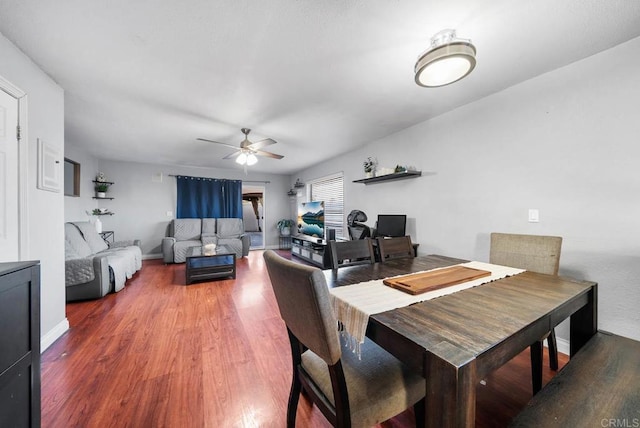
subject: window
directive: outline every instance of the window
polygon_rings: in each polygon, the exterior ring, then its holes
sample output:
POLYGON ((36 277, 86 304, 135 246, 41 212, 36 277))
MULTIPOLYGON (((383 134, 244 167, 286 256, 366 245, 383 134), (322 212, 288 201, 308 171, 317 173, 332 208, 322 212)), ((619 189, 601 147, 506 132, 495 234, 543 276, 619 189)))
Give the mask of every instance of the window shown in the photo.
POLYGON ((337 238, 345 238, 344 211, 344 191, 343 172, 335 174, 314 180, 309 182, 310 201, 324 201, 325 209, 325 227, 335 229, 337 238))

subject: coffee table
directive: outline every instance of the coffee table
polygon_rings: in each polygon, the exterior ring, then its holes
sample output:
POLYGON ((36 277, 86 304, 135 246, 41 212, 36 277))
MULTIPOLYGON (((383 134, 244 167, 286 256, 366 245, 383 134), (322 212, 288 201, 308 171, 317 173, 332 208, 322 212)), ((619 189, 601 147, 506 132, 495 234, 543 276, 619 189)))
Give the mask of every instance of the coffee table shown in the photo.
POLYGON ((216 249, 216 254, 204 256, 202 246, 188 248, 186 259, 186 284, 188 285, 195 281, 230 277, 235 279, 236 275, 236 257, 235 253, 225 246, 218 246, 216 249))

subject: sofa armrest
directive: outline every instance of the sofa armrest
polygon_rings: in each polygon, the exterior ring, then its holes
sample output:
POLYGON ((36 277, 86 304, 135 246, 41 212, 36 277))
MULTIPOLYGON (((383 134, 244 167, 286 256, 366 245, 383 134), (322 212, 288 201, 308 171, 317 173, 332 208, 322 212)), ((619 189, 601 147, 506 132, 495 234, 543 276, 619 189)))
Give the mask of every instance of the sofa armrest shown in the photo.
POLYGON ((173 251, 176 240, 174 237, 164 237, 162 240, 162 249, 163 259, 164 263, 174 263, 174 251, 173 251))
POLYGON ((71 301, 93 299, 103 297, 111 291, 111 285, 108 261, 106 255, 96 255, 81 259, 71 259, 65 261, 66 302, 71 301), (85 270, 86 274, 83 282, 81 275, 76 275, 76 270, 85 270))

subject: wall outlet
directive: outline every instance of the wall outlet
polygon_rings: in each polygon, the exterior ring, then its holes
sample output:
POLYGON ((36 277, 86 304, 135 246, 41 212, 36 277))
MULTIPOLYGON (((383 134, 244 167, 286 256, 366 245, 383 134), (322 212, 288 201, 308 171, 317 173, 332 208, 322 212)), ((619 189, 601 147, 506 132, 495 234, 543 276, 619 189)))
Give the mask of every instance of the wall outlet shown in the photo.
POLYGON ((536 223, 539 222, 539 210, 537 209, 529 209, 528 212, 528 221, 532 223, 536 223))
POLYGON ((171 211, 166 211, 166 216, 169 217, 173 217, 173 212, 171 211))

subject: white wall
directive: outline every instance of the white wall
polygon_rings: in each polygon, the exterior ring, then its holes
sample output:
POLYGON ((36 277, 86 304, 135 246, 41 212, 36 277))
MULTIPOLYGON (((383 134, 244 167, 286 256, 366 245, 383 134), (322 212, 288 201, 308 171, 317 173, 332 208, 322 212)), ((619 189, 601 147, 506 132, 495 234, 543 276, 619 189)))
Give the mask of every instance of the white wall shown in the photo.
POLYGON ((64 151, 64 94, 62 89, 9 41, 0 34, 0 75, 22 90, 27 94, 28 102, 27 132, 29 180, 28 187, 28 215, 21 214, 21 220, 27 223, 29 231, 28 250, 28 259, 41 261, 41 338, 43 350, 69 328, 65 315, 64 246, 63 224, 64 220, 64 203, 62 190, 57 193, 37 189, 37 139, 41 139, 59 151, 61 158, 64 151))
POLYGON ((123 162, 107 160, 97 160, 84 156, 79 152, 74 150, 73 154, 79 159, 83 159, 87 166, 81 165, 82 182, 90 184, 88 190, 82 189, 80 198, 66 197, 66 221, 87 220, 86 211, 98 207, 107 208, 116 214, 112 216, 102 216, 103 230, 114 230, 116 240, 141 239, 143 255, 147 258, 161 256, 161 240, 171 219, 175 217, 176 201, 176 179, 168 175, 183 175, 251 181, 271 181, 265 185, 265 204, 266 246, 274 248, 278 246, 278 237, 275 223, 281 218, 289 216, 289 199, 286 194, 291 185, 289 176, 249 172, 245 175, 242 170, 184 167, 123 162), (93 180, 99 171, 104 173, 108 181, 114 182, 107 194, 114 200, 93 200, 93 180), (162 182, 153 181, 162 174, 162 182), (168 210, 172 213, 171 217, 167 216, 168 210))
MULTIPOLYGON (((488 261, 490 232, 497 231, 514 233, 559 235, 564 238, 559 274, 599 282, 599 328, 640 340, 640 201, 640 42, 639 38, 558 70, 538 77, 373 143, 363 148, 296 174, 304 181, 342 170, 345 174, 345 210, 360 209, 367 213, 371 226, 379 213, 406 213, 409 218, 408 232, 420 245, 420 254, 436 253, 484 261, 488 261), (362 163, 368 155, 377 157, 382 166, 413 165, 424 172, 421 178, 365 186, 351 181, 363 177, 362 163), (528 208, 540 209, 540 223, 528 223, 528 208)), ((560 337, 568 338, 567 325, 557 331, 560 337)))

